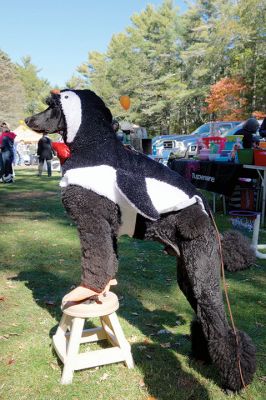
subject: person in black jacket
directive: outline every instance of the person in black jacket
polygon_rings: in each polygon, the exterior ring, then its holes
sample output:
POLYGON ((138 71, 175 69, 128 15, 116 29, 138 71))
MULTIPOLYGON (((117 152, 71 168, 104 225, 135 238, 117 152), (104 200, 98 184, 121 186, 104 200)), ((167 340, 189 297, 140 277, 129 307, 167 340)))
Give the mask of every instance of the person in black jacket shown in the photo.
POLYGON ((52 176, 51 161, 53 157, 54 153, 54 152, 52 148, 52 143, 45 133, 43 133, 43 137, 39 140, 38 145, 37 154, 39 157, 38 176, 41 176, 42 174, 44 164, 45 160, 47 164, 47 168, 48 176, 52 176))
POLYGON ((243 125, 239 130, 235 132, 235 135, 243 135, 243 141, 242 139, 243 144, 243 148, 252 148, 254 145, 255 139, 254 141, 253 134, 255 134, 259 127, 259 124, 256 118, 248 118, 243 125))

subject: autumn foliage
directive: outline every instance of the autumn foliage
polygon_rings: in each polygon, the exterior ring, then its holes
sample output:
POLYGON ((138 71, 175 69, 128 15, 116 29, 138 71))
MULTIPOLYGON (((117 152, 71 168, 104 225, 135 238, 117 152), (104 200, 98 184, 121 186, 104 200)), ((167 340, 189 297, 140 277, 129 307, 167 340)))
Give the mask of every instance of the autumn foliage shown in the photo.
POLYGON ((263 111, 254 111, 252 114, 252 116, 258 119, 262 119, 266 117, 266 113, 263 111))
POLYGON ((245 107, 247 103, 247 99, 245 97, 245 92, 246 86, 242 79, 225 77, 213 85, 212 84, 210 91, 210 95, 204 100, 208 104, 204 111, 208 113, 213 115, 216 119, 227 121, 232 120, 240 120, 246 118, 245 107))

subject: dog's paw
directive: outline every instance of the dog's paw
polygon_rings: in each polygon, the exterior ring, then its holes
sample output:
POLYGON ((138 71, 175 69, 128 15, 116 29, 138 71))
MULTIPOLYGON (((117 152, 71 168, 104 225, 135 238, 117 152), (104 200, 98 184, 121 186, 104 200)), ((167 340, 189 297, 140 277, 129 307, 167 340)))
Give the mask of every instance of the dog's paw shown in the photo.
POLYGON ((110 288, 110 286, 115 285, 117 285, 117 280, 115 279, 111 279, 102 291, 98 292, 95 291, 87 287, 81 285, 77 287, 63 297, 62 302, 63 307, 68 302, 79 302, 93 297, 94 299, 100 295, 100 294, 104 294, 109 292, 110 288))

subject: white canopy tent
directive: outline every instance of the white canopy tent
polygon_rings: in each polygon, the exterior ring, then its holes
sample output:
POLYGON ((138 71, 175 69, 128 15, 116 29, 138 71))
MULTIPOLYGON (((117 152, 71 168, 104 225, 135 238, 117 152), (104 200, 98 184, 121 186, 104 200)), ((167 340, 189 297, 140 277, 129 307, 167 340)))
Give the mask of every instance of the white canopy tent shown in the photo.
POLYGON ((26 144, 37 144, 42 135, 35 132, 23 124, 20 124, 13 132, 17 135, 14 142, 18 142, 22 141, 26 144))

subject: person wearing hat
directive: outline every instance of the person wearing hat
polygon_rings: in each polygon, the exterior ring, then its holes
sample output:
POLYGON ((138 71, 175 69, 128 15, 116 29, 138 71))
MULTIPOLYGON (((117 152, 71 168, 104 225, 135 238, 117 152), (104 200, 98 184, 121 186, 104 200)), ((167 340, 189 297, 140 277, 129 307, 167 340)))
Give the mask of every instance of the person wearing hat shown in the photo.
POLYGON ((241 129, 239 129, 236 133, 235 131, 235 135, 243 135, 243 141, 242 139, 243 144, 243 148, 252 148, 254 145, 255 139, 254 141, 253 134, 255 134, 259 127, 259 123, 256 118, 248 118, 244 123, 241 129))
POLYGON ((3 183, 13 183, 14 179, 13 174, 13 169, 12 164, 14 160, 14 140, 16 136, 15 132, 11 132, 9 126, 5 121, 0 121, 0 129, 2 133, 0 136, 0 142, 1 156, 0 167, 1 171, 0 173, 0 177, 3 183))

